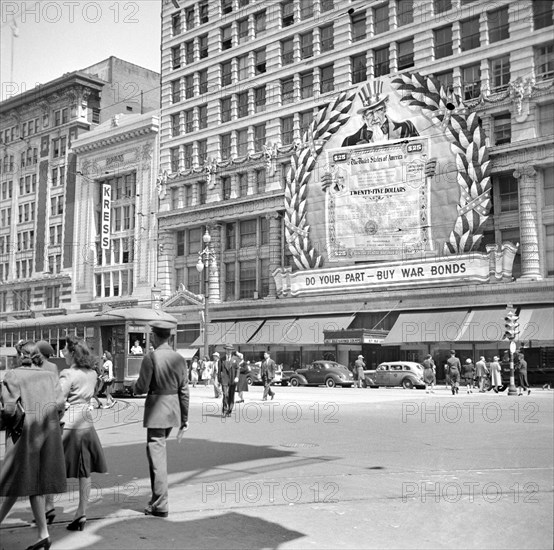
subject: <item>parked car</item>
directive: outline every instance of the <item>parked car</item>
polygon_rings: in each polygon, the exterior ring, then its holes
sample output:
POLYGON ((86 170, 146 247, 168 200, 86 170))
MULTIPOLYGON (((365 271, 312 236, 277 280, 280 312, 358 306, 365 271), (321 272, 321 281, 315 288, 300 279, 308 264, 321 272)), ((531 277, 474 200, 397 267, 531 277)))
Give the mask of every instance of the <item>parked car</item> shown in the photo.
POLYGON ((409 361, 396 361, 382 363, 374 370, 364 370, 366 385, 370 387, 391 386, 401 386, 407 389, 415 387, 423 390, 426 386, 423 377, 423 366, 418 363, 409 361))
POLYGON ((288 382, 291 386, 310 385, 325 385, 328 387, 334 387, 338 385, 345 387, 350 387, 354 385, 354 377, 351 371, 345 366, 333 361, 319 360, 313 362, 305 368, 301 368, 294 371, 287 371, 288 382))
MULTIPOLYGON (((261 361, 250 364, 251 370, 247 375, 247 379, 248 385, 259 385, 263 384, 261 377, 261 361)), ((283 371, 281 365, 277 365, 275 376, 274 383, 280 383, 283 385, 287 385, 283 381, 283 371)))

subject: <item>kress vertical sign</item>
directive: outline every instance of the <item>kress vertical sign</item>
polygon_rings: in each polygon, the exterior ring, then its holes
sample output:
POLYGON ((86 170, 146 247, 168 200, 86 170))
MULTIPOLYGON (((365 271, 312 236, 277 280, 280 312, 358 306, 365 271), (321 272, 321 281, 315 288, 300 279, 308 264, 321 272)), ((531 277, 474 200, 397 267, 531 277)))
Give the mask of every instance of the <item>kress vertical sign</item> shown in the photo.
POLYGON ((101 249, 110 249, 110 239, 111 217, 111 184, 105 184, 102 185, 102 189, 101 232, 101 249))

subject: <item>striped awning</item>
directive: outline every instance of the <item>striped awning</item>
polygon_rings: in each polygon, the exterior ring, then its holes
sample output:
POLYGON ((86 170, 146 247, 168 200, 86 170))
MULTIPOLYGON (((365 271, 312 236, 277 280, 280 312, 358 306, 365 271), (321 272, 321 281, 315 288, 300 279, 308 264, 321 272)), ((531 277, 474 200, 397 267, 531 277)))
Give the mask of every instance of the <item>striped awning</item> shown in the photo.
POLYGON ((324 344, 324 335, 323 331, 336 331, 346 329, 350 325, 354 318, 353 314, 349 315, 316 317, 305 317, 296 319, 288 328, 281 339, 277 344, 301 345, 320 344, 324 344))

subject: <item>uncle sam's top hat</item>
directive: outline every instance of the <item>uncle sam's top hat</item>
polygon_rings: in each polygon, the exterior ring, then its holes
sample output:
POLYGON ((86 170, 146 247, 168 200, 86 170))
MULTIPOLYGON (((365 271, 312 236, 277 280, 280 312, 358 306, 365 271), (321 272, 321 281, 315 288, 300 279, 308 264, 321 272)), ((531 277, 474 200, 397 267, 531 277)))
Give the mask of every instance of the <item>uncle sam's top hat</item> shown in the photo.
POLYGON ((357 114, 361 114, 379 107, 383 105, 388 99, 388 94, 382 95, 383 85, 383 81, 372 80, 364 84, 358 92, 362 102, 362 108, 357 111, 357 114))

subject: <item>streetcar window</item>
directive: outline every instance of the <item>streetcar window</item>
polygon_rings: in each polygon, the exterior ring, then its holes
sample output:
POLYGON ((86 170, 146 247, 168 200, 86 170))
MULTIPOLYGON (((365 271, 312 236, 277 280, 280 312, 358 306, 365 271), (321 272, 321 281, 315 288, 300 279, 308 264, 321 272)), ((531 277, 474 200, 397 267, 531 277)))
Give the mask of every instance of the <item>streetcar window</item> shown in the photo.
POLYGON ((129 347, 128 347, 130 355, 140 355, 144 354, 144 352, 146 345, 146 338, 144 333, 137 333, 129 332, 129 347))

